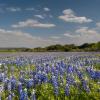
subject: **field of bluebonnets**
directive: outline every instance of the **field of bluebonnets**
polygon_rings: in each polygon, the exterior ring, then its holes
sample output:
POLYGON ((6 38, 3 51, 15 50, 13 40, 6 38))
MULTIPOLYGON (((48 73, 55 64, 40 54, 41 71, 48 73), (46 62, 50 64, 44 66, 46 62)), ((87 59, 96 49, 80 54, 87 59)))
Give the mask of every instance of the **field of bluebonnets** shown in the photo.
POLYGON ((100 53, 16 53, 14 54, 0 54, 0 100, 100 100, 100 53))

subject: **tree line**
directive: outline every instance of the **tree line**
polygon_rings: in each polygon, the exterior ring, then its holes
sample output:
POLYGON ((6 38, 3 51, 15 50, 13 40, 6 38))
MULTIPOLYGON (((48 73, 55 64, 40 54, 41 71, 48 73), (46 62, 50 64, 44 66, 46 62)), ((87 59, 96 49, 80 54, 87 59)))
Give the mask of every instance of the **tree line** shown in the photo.
POLYGON ((78 46, 74 44, 64 44, 66 45, 57 44, 44 47, 29 48, 0 48, 0 52, 83 52, 87 51, 85 52, 92 51, 100 51, 100 42, 96 42, 98 43, 85 43, 79 46, 78 46))

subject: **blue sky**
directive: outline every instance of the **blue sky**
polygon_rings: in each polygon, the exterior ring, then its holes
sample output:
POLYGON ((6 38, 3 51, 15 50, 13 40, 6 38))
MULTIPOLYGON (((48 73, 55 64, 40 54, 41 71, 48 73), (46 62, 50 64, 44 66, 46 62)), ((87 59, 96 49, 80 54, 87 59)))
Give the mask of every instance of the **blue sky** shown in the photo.
POLYGON ((88 43, 100 41, 100 5, 100 0, 0 0, 0 47, 33 47, 42 46, 42 47, 53 44, 74 44, 79 45, 88 42, 88 43))

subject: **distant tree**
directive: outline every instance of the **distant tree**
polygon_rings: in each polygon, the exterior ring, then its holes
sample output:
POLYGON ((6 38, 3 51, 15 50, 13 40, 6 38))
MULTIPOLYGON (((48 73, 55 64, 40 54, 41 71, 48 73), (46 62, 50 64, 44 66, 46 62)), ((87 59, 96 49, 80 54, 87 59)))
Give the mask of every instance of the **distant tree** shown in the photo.
POLYGON ((75 44, 71 44, 61 45, 62 44, 51 45, 43 48, 41 47, 37 47, 32 49, 30 48, 0 48, 0 52, 46 52, 47 51, 52 52, 57 51, 55 52, 63 51, 61 52, 66 51, 64 52, 75 51, 73 52, 78 51, 100 51, 100 42, 96 42, 98 43, 85 43, 79 46, 73 45, 75 44))

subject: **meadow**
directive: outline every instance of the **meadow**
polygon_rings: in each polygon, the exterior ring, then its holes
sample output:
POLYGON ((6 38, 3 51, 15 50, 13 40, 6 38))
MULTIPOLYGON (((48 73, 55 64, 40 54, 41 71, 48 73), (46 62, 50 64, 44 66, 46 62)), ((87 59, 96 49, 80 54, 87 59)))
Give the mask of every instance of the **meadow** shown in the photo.
POLYGON ((50 52, 44 53, 1 53, 0 56, 0 100, 100 100, 100 53, 94 52, 80 52, 82 53, 76 52, 67 52, 69 53, 61 52, 54 52, 48 53, 50 52))

